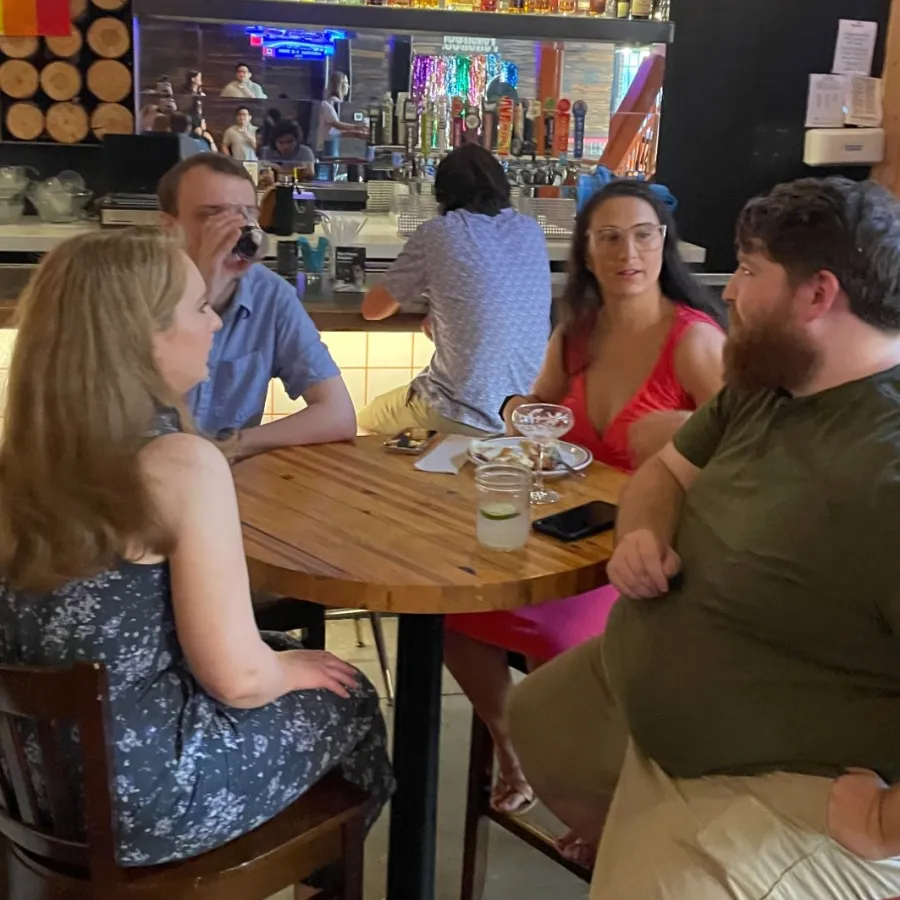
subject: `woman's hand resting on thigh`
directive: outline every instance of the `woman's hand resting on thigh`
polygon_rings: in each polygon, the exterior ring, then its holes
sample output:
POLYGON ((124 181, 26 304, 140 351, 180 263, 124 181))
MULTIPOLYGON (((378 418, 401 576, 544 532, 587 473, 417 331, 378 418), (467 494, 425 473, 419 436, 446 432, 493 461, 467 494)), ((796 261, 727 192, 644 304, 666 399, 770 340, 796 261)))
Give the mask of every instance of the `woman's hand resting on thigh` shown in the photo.
POLYGON ((883 810, 884 802, 890 792, 887 784, 874 772, 867 770, 852 770, 834 782, 829 798, 827 816, 827 828, 830 837, 851 853, 864 859, 876 861, 890 858, 894 855, 885 832, 883 810))
POLYGON ((326 689, 344 698, 349 698, 349 690, 358 685, 358 674, 355 668, 327 651, 309 650, 290 650, 279 653, 281 660, 289 669, 289 678, 292 690, 307 690, 326 689))

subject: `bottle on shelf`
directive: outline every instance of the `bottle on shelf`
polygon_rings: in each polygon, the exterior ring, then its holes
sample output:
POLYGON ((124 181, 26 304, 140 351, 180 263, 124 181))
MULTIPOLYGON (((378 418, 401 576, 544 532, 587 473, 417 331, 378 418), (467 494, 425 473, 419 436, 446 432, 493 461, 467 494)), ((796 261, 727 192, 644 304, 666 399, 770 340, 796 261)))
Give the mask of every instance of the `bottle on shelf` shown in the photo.
POLYGON ((404 7, 408 8, 411 4, 411 0, 387 0, 387 5, 394 7, 404 7))
POLYGON ((626 19, 630 17, 631 9, 631 4, 630 0, 615 0, 616 6, 616 18, 622 19, 626 19))
POLYGON ((470 12, 477 8, 475 0, 452 0, 452 3, 448 3, 446 8, 456 10, 470 12))
POLYGON ((608 0, 589 0, 589 14, 595 16, 605 16, 607 9, 607 4, 608 0))
POLYGON ((576 0, 557 0, 555 12, 564 15, 570 15, 576 13, 576 0))
POLYGON ((670 0, 654 0, 653 7, 653 19, 660 21, 668 21, 670 18, 670 0))
POLYGON ((384 6, 385 4, 384 0, 365 0, 366 5, 379 6, 384 6))
POLYGON ((653 0, 632 0, 631 5, 631 18, 637 20, 650 20, 653 13, 653 0))
POLYGON ((552 12, 552 0, 532 0, 533 7, 532 11, 539 14, 548 14, 552 12))
POLYGON ((498 6, 498 0, 480 0, 480 10, 483 12, 497 12, 498 6))
POLYGON ((525 7, 526 5, 525 0, 508 0, 507 8, 507 12, 511 14, 521 14, 525 12, 525 7))

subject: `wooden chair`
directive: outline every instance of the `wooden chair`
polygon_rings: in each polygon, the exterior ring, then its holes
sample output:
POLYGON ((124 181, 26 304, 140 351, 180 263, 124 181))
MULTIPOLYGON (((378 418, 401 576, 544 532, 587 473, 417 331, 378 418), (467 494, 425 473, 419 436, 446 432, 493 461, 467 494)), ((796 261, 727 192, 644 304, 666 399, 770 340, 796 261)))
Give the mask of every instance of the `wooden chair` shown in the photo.
POLYGON ((99 664, 81 663, 69 668, 0 667, 0 831, 8 840, 8 900, 182 900, 262 900, 328 866, 335 870, 340 887, 317 897, 362 900, 365 796, 335 774, 329 775, 278 816, 251 832, 216 849, 184 861, 149 867, 120 867, 115 860, 114 805, 109 791, 111 766, 107 741, 108 689, 105 668, 99 664), (56 728, 60 723, 76 723, 83 757, 84 841, 72 795, 66 786, 56 728), (33 720, 43 764, 48 811, 40 809, 17 719, 33 720))
MULTIPOLYGON (((494 767, 494 745, 489 729, 473 711, 470 747, 466 810, 464 824, 464 840, 461 891, 461 900, 481 900, 484 891, 488 860, 489 824, 492 821, 586 882, 590 884, 591 871, 563 857, 556 848, 552 837, 523 818, 494 810, 490 802, 494 767)), ((510 668, 527 673, 526 661, 521 655, 509 653, 510 668)))

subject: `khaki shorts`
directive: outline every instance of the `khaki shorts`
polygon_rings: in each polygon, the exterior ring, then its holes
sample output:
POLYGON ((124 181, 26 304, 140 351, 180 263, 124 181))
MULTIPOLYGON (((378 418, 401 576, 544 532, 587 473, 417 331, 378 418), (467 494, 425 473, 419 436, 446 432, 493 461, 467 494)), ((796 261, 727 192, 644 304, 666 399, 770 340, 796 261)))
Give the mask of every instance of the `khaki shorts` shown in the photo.
POLYGON ((846 852, 826 835, 826 813, 831 779, 779 772, 758 776, 673 779, 646 758, 627 737, 624 721, 611 696, 602 666, 602 636, 567 652, 527 677, 513 695, 510 711, 512 737, 527 776, 546 791, 596 805, 600 817, 609 806, 589 900, 882 900, 900 896, 900 859, 871 863, 846 852))
POLYGON ((370 433, 392 436, 406 429, 421 428, 438 432, 442 434, 455 434, 476 437, 486 434, 484 431, 447 419, 432 409, 424 399, 410 392, 409 385, 404 385, 377 397, 358 413, 358 424, 360 428, 370 433))

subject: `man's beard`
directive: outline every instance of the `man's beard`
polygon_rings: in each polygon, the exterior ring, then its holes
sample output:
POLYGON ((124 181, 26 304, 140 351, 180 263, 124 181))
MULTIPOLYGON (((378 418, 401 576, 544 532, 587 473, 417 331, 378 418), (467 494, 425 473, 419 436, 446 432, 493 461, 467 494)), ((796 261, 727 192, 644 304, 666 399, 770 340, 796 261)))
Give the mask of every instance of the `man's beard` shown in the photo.
POLYGON ((782 389, 793 392, 803 387, 814 375, 821 363, 821 354, 809 338, 793 322, 790 298, 786 297, 767 318, 752 323, 739 319, 736 308, 731 308, 731 325, 723 354, 725 379, 728 385, 743 392, 782 389))

